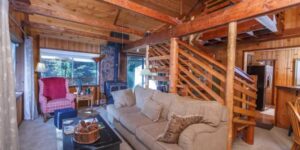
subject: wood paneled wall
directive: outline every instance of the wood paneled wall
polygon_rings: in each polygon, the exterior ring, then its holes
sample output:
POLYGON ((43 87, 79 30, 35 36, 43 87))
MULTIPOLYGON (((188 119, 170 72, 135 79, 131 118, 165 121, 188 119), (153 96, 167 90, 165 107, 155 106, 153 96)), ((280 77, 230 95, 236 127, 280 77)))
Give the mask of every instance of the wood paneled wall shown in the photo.
POLYGON ((21 24, 22 20, 26 19, 25 18, 25 15, 23 13, 17 12, 12 9, 10 9, 9 12, 9 27, 11 39, 15 42, 22 43, 23 41, 23 34, 21 30, 20 29, 21 24))
POLYGON ((257 62, 261 60, 275 60, 275 65, 274 69, 275 73, 275 85, 293 86, 294 82, 294 67, 295 59, 299 59, 300 57, 300 47, 295 47, 297 48, 288 48, 272 50, 260 51, 254 51, 253 54, 253 61, 251 62, 257 62))
POLYGON ((49 37, 41 36, 40 39, 40 48, 58 49, 60 50, 73 51, 83 52, 90 53, 95 53, 99 54, 100 52, 100 45, 80 42, 73 41, 69 40, 59 39, 49 37))
MULTIPOLYGON (((290 49, 298 47, 300 47, 300 37, 294 37, 296 38, 291 38, 276 40, 260 42, 250 43, 244 43, 242 44, 238 42, 237 48, 236 61, 236 66, 243 68, 243 56, 245 51, 258 51, 271 50, 286 49, 290 49)), ((211 48, 215 50, 213 52, 217 60, 218 60, 224 64, 226 64, 226 46, 221 46, 223 47, 213 47, 211 48)))

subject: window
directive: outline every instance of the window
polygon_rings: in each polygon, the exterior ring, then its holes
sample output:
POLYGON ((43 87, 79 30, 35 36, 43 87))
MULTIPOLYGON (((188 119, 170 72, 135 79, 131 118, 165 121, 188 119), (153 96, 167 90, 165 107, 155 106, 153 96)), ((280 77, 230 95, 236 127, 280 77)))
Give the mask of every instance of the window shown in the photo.
POLYGON ((15 73, 16 71, 16 49, 18 46, 18 44, 13 42, 11 42, 12 57, 13 65, 13 69, 15 73))
POLYGON ((70 52, 57 50, 41 49, 41 62, 45 64, 46 66, 46 72, 42 73, 41 76, 44 77, 64 77, 69 79, 69 85, 79 85, 77 84, 86 85, 97 85, 98 83, 98 66, 96 62, 94 62, 92 58, 96 57, 100 57, 99 56, 98 54, 94 54, 77 52, 70 52))

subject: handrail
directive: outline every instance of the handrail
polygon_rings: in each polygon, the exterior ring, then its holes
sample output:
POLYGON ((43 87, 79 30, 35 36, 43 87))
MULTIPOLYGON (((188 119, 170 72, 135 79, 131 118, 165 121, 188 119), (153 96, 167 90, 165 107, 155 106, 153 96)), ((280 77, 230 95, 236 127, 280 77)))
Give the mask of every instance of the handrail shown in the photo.
POLYGON ((239 76, 240 77, 248 82, 252 83, 253 85, 254 81, 246 72, 245 72, 238 67, 235 67, 235 75, 239 76))
MULTIPOLYGON (((201 52, 203 51, 200 51, 188 44, 180 40, 177 40, 177 42, 187 48, 203 58, 207 61, 209 61, 209 62, 214 64, 224 70, 226 70, 226 66, 219 62, 209 55, 206 55, 208 54, 201 52)), ((246 73, 244 71, 237 67, 235 67, 235 74, 248 82, 253 83, 254 83, 253 79, 246 73)))
POLYGON ((207 61, 213 64, 214 64, 225 71, 226 70, 226 66, 219 62, 217 60, 210 56, 205 53, 202 52, 188 44, 180 40, 177 40, 177 42, 187 48, 192 51, 196 54, 200 56, 206 60, 207 61))

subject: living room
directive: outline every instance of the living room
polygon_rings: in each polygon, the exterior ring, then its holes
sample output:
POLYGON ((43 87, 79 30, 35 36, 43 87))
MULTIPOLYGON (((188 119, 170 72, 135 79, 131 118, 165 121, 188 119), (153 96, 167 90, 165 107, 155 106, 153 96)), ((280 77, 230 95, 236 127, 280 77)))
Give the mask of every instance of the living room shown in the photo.
POLYGON ((270 149, 300 149, 299 102, 298 94, 300 83, 299 14, 300 0, 84 0, 0 0, 0 48, 0 85, 0 150, 71 150, 75 149, 140 150, 202 150, 247 149, 251 150, 270 149))

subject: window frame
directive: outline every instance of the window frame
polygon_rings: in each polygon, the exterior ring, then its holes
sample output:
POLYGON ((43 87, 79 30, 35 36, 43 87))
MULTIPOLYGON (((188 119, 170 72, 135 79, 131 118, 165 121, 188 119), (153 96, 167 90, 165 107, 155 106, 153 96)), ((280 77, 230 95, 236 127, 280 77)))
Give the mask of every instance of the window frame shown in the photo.
MULTIPOLYGON (((68 79, 69 81, 69 86, 73 87, 78 86, 78 83, 76 81, 73 85, 70 81, 71 80, 75 80, 74 75, 74 62, 76 62, 75 58, 76 59, 91 59, 95 57, 99 57, 100 54, 91 53, 85 52, 72 51, 56 49, 42 48, 41 47, 39 58, 42 63, 42 56, 43 55, 45 55, 54 57, 58 58, 60 61, 65 59, 68 58, 68 59, 71 58, 70 60, 71 62, 71 74, 72 74, 70 78, 65 76, 52 76, 55 77, 63 77, 68 79), (81 54, 92 55, 89 57, 85 57, 87 58, 81 57, 75 57, 75 55, 67 55, 67 57, 62 57, 55 55, 51 55, 51 52, 60 53, 58 52, 65 53, 69 53, 78 54, 83 55, 81 54), (50 51, 50 55, 49 54, 47 55, 47 53, 41 51, 50 51), (94 57, 91 56, 93 55, 94 57)), ((99 86, 99 63, 92 61, 91 62, 95 63, 96 79, 95 83, 85 84, 81 84, 81 86, 99 86)), ((41 77, 44 77, 43 74, 44 73, 41 73, 41 77)), ((80 62, 82 61, 77 61, 80 62)), ((65 54, 64 56, 66 56, 65 54)))

